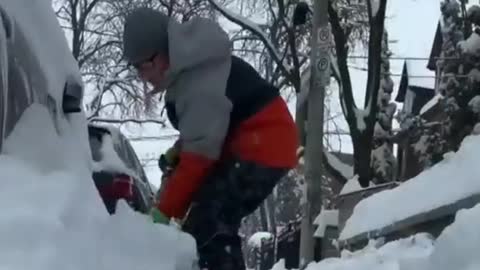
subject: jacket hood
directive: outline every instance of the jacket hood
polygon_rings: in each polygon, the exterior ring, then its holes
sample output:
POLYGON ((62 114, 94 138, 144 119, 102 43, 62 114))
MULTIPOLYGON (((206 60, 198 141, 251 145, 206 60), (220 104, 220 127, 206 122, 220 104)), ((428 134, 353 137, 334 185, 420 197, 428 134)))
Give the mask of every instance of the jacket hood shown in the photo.
POLYGON ((170 67, 168 71, 167 69, 165 82, 162 88, 168 88, 182 72, 204 64, 209 64, 226 59, 231 57, 231 42, 226 32, 214 21, 204 18, 198 17, 184 23, 179 23, 172 18, 169 22, 168 31, 170 67))

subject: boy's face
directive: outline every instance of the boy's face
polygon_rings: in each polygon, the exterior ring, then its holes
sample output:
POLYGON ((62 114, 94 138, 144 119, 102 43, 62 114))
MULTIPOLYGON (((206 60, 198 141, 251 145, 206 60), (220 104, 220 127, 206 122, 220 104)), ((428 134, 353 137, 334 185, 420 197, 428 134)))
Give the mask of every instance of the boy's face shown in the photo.
POLYGON ((143 62, 134 65, 138 72, 141 79, 153 85, 154 88, 157 88, 161 86, 163 81, 165 78, 165 74, 169 67, 169 62, 167 58, 160 54, 157 54, 143 62))

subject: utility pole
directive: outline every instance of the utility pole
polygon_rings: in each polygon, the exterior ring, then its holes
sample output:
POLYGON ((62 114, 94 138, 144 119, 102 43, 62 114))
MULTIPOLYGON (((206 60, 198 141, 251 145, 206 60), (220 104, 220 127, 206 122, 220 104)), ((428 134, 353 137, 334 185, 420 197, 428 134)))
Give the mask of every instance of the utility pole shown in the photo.
POLYGON ((330 59, 329 53, 331 46, 331 33, 328 21, 328 0, 314 0, 313 15, 313 24, 311 46, 311 58, 310 63, 311 67, 310 88, 307 101, 308 101, 307 128, 305 152, 305 168, 307 199, 304 208, 304 215, 301 226, 300 261, 300 269, 304 269, 314 258, 314 235, 313 221, 320 212, 322 204, 322 194, 323 168, 322 164, 323 156, 324 101, 325 97, 325 89, 329 82, 330 78, 330 59))

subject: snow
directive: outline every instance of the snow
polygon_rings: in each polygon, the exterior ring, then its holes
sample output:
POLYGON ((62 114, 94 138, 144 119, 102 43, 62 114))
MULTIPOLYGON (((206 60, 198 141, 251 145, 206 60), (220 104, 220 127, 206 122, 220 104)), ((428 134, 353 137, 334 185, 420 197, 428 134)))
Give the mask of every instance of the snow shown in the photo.
MULTIPOLYGON (((455 222, 444 230, 437 240, 434 251, 429 258, 429 262, 426 265, 428 270, 449 270, 453 269, 460 270, 467 270, 480 269, 480 258, 478 255, 478 251, 480 247, 480 233, 478 233, 478 229, 480 226, 480 204, 471 209, 459 210, 456 215, 455 222)), ((419 267, 414 270, 423 270, 419 267)))
POLYGON ((46 80, 45 90, 52 95, 57 103, 57 107, 61 108, 63 89, 67 77, 73 79, 77 82, 81 83, 81 76, 78 71, 78 67, 66 42, 66 38, 59 25, 51 6, 51 1, 43 0, 34 1, 22 0, 2 0, 0 4, 1 8, 5 10, 9 17, 15 21, 14 34, 25 36, 34 57, 33 63, 38 64, 40 69, 45 73, 46 80), (63 64, 58 65, 59 61, 63 64))
MULTIPOLYGON (((365 248, 354 252, 343 250, 340 258, 328 258, 316 263, 311 263, 305 270, 453 270, 472 270, 480 269, 480 258, 477 251, 480 247, 480 234, 477 232, 480 225, 480 204, 472 208, 458 211, 454 222, 444 230, 436 240, 430 235, 425 233, 421 233, 384 244, 383 239, 371 240, 365 248)), ((286 270, 284 261, 280 260, 271 270, 286 270)))
POLYGON ((95 160, 93 163, 93 170, 97 172, 100 171, 107 171, 123 173, 132 176, 138 177, 134 171, 128 168, 126 164, 120 158, 114 148, 114 144, 112 136, 108 134, 105 134, 102 139, 102 145, 100 149, 101 156, 101 160, 97 162, 95 160))
POLYGON ((462 41, 459 42, 458 45, 464 53, 476 55, 480 54, 480 37, 477 33, 473 32, 466 40, 462 41))
MULTIPOLYGON (((116 216, 109 216, 92 180, 92 165, 85 112, 66 115, 59 109, 53 111, 41 104, 33 103, 24 111, 12 132, 6 140, 0 158, 0 169, 2 176, 0 183, 0 203, 2 207, 0 220, 0 269, 34 269, 38 270, 63 269, 129 270, 134 269, 191 270, 196 260, 195 242, 193 238, 173 227, 152 223, 149 217, 133 211, 123 200, 118 204, 116 216)), ((44 84, 35 85, 37 91, 48 91, 55 98, 57 108, 61 108, 61 96, 65 79, 79 74, 49 1, 3 0, 0 5, 13 18, 21 18, 17 23, 17 29, 26 36, 45 76, 44 84)))
POLYGON ((285 261, 285 259, 281 259, 275 264, 274 265, 271 270, 286 270, 285 261))
MULTIPOLYGON (((346 250, 342 251, 341 258, 328 258, 318 262, 310 263, 305 270, 412 270, 410 269, 401 267, 407 264, 424 260, 431 254, 434 248, 433 238, 426 234, 418 234, 418 235, 388 243, 382 246, 380 241, 371 241, 368 246, 361 250, 355 252, 351 252, 346 250)), ((280 270, 286 270, 281 260, 271 269, 280 270)), ((458 268, 449 268, 453 270, 458 268)))
POLYGON ((268 240, 272 238, 274 236, 269 232, 256 232, 249 238, 248 243, 249 246, 255 247, 257 248, 261 246, 263 240, 268 240))
POLYGON ((433 98, 428 101, 421 109, 420 111, 420 115, 424 114, 426 112, 436 105, 437 103, 443 99, 443 96, 440 94, 436 94, 433 98))
POLYGON ((0 216, 0 269, 7 269, 170 269, 190 269, 195 259, 195 246, 193 238, 173 228, 161 225, 154 225, 147 217, 132 211, 123 201, 118 207, 119 214, 109 217, 91 178, 90 159, 87 131, 85 119, 80 114, 69 122, 60 123, 64 133, 59 135, 55 130, 52 119, 47 109, 41 105, 34 104, 25 111, 5 144, 5 153, 0 156, 0 170, 2 174, 0 185, 0 202, 4 208, 0 216))
MULTIPOLYGON (((407 67, 408 73, 409 79, 408 77, 409 86, 414 86, 431 89, 435 89, 435 75, 434 71, 431 71, 426 68, 426 64, 424 62, 407 59, 405 62, 407 67)), ((429 55, 426 51, 424 55, 429 55)), ((430 43, 430 45, 434 43, 430 43)))
POLYGON ((338 214, 339 214, 338 210, 328 210, 322 209, 322 210, 319 215, 318 215, 314 221, 314 224, 318 226, 314 234, 315 237, 319 237, 323 238, 325 233, 327 226, 338 226, 338 214))
POLYGON ((324 153, 330 165, 343 175, 346 179, 349 179, 353 177, 353 172, 354 170, 352 166, 346 164, 341 161, 333 154, 329 152, 325 151, 324 153))
POLYGON ((340 195, 343 195, 351 193, 362 190, 364 189, 360 186, 360 184, 358 180, 358 175, 356 175, 351 179, 349 179, 340 192, 340 195))
POLYGON ((472 135, 480 135, 480 123, 477 123, 474 127, 472 131, 472 135))
POLYGON ((480 183, 477 176, 480 175, 480 168, 478 165, 478 154, 480 151, 480 136, 476 135, 472 135, 465 138, 460 148, 456 154, 449 155, 445 155, 445 159, 440 162, 433 167, 424 171, 415 177, 392 190, 387 190, 373 195, 359 202, 352 215, 347 221, 344 230, 341 232, 340 239, 344 240, 359 234, 381 228, 420 213, 426 212, 447 204, 453 203, 457 201, 480 192, 480 183), (452 185, 452 179, 456 181, 452 185))

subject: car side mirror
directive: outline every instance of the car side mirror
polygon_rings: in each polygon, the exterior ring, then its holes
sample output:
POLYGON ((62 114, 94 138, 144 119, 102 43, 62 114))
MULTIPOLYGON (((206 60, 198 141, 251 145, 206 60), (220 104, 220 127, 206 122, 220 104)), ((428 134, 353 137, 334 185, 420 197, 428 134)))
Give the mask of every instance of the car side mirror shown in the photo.
POLYGON ((63 112, 66 114, 74 113, 78 113, 82 111, 83 86, 82 86, 81 82, 72 78, 68 78, 65 84, 63 96, 62 105, 63 112))

